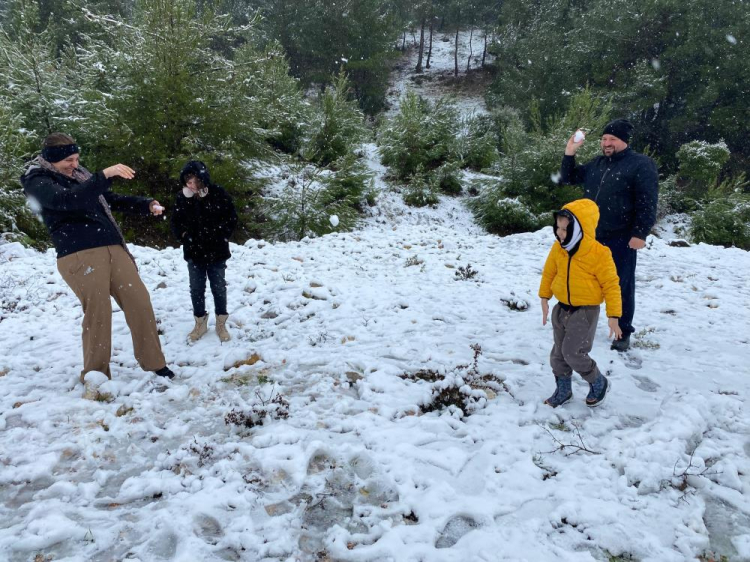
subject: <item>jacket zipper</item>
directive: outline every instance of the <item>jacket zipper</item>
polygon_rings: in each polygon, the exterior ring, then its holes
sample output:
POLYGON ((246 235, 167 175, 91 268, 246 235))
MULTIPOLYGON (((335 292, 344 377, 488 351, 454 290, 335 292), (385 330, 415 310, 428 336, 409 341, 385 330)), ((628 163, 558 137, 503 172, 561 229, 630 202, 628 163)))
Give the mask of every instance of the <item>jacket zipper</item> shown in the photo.
POLYGON ((610 169, 609 165, 608 167, 605 171, 600 180, 600 183, 597 190, 597 193, 594 200, 597 204, 598 202, 598 196, 600 193, 601 188, 606 177, 610 170, 610 169))
POLYGON ((573 306, 572 304, 570 288, 570 271, 572 259, 572 256, 569 255, 567 273, 566 281, 567 285, 568 300, 568 304, 569 306, 573 306))

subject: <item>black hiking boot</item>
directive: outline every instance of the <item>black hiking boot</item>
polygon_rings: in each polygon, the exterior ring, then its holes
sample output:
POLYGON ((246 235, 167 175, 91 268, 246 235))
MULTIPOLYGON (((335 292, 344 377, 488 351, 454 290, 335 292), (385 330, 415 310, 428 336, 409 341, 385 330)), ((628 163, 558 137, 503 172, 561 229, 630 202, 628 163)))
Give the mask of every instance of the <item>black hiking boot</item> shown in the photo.
POLYGON ((168 366, 164 366, 164 367, 154 372, 157 376, 164 377, 170 380, 172 380, 175 376, 175 374, 170 370, 168 366))
POLYGON ((620 352, 626 352, 630 347, 630 334, 626 334, 628 335, 623 335, 620 339, 614 340, 611 345, 611 349, 620 352))

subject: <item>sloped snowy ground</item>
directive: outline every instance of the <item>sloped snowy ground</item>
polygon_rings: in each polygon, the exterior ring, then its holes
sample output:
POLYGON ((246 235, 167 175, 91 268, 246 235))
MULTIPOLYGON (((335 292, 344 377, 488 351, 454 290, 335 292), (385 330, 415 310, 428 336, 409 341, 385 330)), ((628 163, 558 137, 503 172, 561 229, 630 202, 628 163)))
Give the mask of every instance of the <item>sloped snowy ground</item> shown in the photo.
MULTIPOLYGON (((407 39, 408 52, 395 68, 392 77, 394 84, 387 94, 388 101, 391 106, 387 114, 392 114, 397 111, 400 99, 409 89, 423 97, 433 101, 444 96, 451 96, 465 114, 487 112, 483 97, 485 86, 490 76, 481 71, 481 61, 484 44, 484 37, 482 32, 475 30, 473 34, 466 30, 459 32, 458 66, 459 70, 459 80, 454 80, 454 58, 455 32, 434 32, 430 68, 426 68, 427 50, 426 44, 423 59, 423 71, 419 74, 414 73, 418 58, 418 38, 415 46, 411 35, 407 39), (471 52, 470 72, 466 73, 467 61, 471 52)), ((488 53, 485 63, 488 64, 495 58, 488 53)), ((427 31, 425 42, 429 41, 427 31)))
POLYGON ((0 398, 0 560, 27 561, 41 554, 51 560, 430 560, 607 560, 607 556, 629 554, 638 560, 687 560, 711 549, 737 560, 750 560, 750 419, 747 413, 749 378, 750 254, 705 245, 676 249, 655 238, 639 256, 636 348, 626 358, 610 350, 601 319, 593 354, 614 384, 606 404, 592 411, 582 403, 588 387, 576 377, 574 402, 554 411, 541 403, 554 388, 548 362, 552 328, 543 327, 536 294, 541 268, 552 239, 551 230, 502 238, 480 234, 458 202, 450 199, 436 212, 407 210, 394 195, 384 194, 377 212, 362 231, 283 245, 252 241, 234 249, 228 272, 232 341, 222 346, 213 331, 191 348, 184 341, 192 323, 185 265, 179 251, 133 247, 161 325, 165 352, 179 379, 159 393, 152 375, 138 369, 122 314, 114 313, 113 402, 90 402, 79 397, 81 308, 56 271, 54 256, 1 245, 0 398), (472 360, 471 344, 480 344, 479 371, 503 378, 509 392, 498 392, 482 410, 462 420, 446 412, 418 413, 430 394, 430 383, 401 377, 425 368, 448 373, 472 360), (225 424, 224 416, 280 394, 289 402, 289 417, 250 429, 225 424), (479 274, 472 280, 457 280, 456 271, 469 263, 479 274), (593 453, 559 448, 559 444, 582 444, 593 453), (528 311, 511 310, 508 302, 528 302, 528 311))

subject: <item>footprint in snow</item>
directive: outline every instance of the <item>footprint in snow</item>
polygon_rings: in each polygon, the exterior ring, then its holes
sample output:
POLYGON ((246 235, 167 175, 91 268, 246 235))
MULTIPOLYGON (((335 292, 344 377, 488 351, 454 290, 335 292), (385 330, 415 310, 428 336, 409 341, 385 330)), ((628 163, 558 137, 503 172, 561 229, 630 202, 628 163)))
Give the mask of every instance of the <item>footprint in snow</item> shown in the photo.
POLYGON ((470 517, 461 515, 450 518, 437 540, 435 546, 437 548, 449 548, 453 546, 466 534, 471 531, 480 527, 480 524, 470 517))
POLYGON ((636 383, 635 383, 638 388, 646 392, 656 392, 660 386, 655 382, 649 378, 645 376, 639 375, 633 375, 634 380, 635 378, 636 383))

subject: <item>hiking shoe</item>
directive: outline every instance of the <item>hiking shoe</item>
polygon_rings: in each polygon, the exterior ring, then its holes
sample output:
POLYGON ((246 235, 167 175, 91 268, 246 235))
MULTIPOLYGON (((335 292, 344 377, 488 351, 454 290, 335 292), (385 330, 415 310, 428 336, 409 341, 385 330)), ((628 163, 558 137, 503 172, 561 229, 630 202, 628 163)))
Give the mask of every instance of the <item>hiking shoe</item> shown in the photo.
POLYGON ((572 380, 571 376, 563 377, 556 377, 556 389, 553 395, 547 399, 546 399, 544 403, 554 408, 561 406, 572 399, 572 391, 571 384, 572 380))
POLYGON ((608 379, 600 374, 594 382, 590 384, 590 390, 586 399, 586 405, 590 407, 597 407, 604 401, 607 393, 611 386, 608 379))
POLYGON ((168 366, 166 366, 154 372, 157 376, 164 377, 171 380, 175 377, 175 374, 170 370, 168 366))
POLYGON ((628 335, 624 335, 619 339, 613 341, 611 345, 611 349, 619 352, 623 352, 627 351, 630 347, 630 334, 626 334, 628 335))
POLYGON ((195 325, 192 331, 188 335, 188 343, 194 343, 204 336, 208 330, 208 314, 201 317, 194 316, 195 321, 195 325))
POLYGON ((226 323, 229 315, 216 315, 216 321, 215 330, 219 338, 222 343, 227 342, 231 340, 231 336, 226 328, 226 323))

